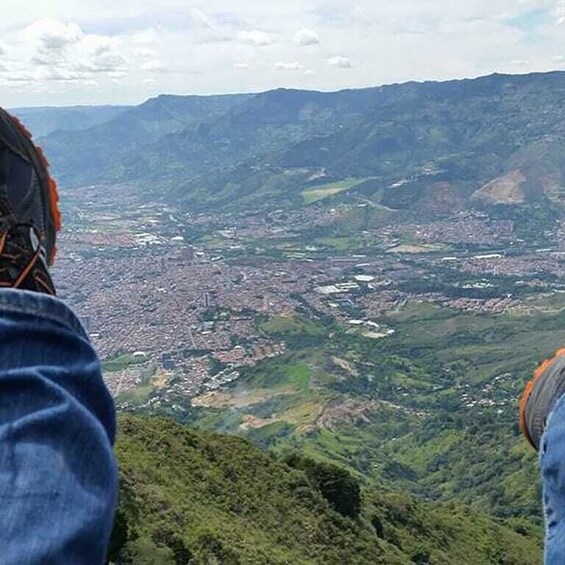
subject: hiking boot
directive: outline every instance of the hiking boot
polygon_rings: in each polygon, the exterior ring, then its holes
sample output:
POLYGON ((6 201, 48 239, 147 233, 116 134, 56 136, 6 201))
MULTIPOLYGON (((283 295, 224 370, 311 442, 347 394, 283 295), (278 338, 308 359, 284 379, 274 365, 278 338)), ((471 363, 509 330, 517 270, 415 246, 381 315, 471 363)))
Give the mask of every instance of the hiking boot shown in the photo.
POLYGON ((34 145, 30 134, 18 120, 0 108, 0 288, 14 288, 54 294, 55 289, 47 266, 54 264, 56 235, 61 226, 56 183, 49 175, 48 163, 40 149, 34 145))
POLYGON ((520 402, 520 426, 524 436, 537 451, 549 416, 559 398, 565 393, 565 349, 561 349, 550 359, 543 362, 535 371, 532 379, 526 386, 520 402))

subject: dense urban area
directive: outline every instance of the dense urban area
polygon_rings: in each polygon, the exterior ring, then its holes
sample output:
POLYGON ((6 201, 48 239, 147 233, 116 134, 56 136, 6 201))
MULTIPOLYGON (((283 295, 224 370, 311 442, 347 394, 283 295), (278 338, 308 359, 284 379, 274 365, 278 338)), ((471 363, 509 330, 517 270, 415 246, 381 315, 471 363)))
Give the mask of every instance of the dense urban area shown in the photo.
MULTIPOLYGON (((129 391, 142 390, 144 402, 175 405, 179 398, 189 402, 238 380, 242 369, 285 354, 287 344, 284 337, 265 330, 265 322, 304 316, 366 341, 390 339, 398 330, 389 315, 418 304, 433 304, 455 312, 493 314, 527 314, 547 307, 547 299, 565 291, 560 280, 565 270, 565 253, 559 250, 558 234, 547 234, 550 247, 532 246, 516 235, 512 220, 493 220, 478 212, 468 212, 430 223, 387 222, 363 230, 347 231, 347 222, 366 213, 363 206, 315 204, 306 207, 263 214, 224 215, 180 213, 154 204, 122 206, 118 213, 110 196, 100 199, 94 186, 72 193, 56 274, 60 294, 74 306, 99 352, 109 388, 125 408, 133 401, 129 391)), ((505 406, 510 399, 493 400, 493 388, 511 376, 504 372, 472 394, 468 383, 459 387, 461 403, 505 406)))

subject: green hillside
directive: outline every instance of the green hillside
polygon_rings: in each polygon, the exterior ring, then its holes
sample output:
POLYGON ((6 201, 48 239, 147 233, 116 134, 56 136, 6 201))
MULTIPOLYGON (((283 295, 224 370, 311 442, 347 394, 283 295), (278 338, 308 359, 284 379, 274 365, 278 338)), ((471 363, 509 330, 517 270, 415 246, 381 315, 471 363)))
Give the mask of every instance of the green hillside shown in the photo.
POLYGON ((473 80, 418 83, 327 93, 280 89, 260 94, 204 97, 160 96, 91 128, 80 131, 53 132, 42 140, 56 173, 66 186, 97 183, 124 183, 138 191, 139 198, 155 198, 193 209, 220 209, 232 211, 302 206, 321 199, 363 202, 432 217, 448 215, 466 209, 482 209, 497 217, 516 217, 515 209, 530 211, 519 216, 521 221, 545 226, 553 224, 562 206, 565 182, 565 128, 565 72, 517 76, 494 75, 473 80), (351 179, 360 179, 356 186, 349 185, 351 179))
MULTIPOLYGON (((545 358, 565 341, 562 310, 540 313, 536 316, 467 314, 423 304, 406 307, 389 316, 387 322, 397 333, 382 340, 367 339, 319 319, 276 317, 261 323, 258 329, 288 343, 286 354, 243 371, 240 380, 218 393, 206 393, 192 400, 192 408, 181 414, 173 410, 168 413, 199 428, 244 436, 263 448, 285 454, 289 449, 344 466, 367 484, 411 494, 421 499, 449 502, 455 500, 514 524, 524 522, 537 529, 541 524, 541 494, 536 456, 519 434, 517 422, 517 402, 525 383, 539 359, 545 358)), ((161 393, 155 389, 152 398, 157 402, 161 393)))
MULTIPOLYGON (((114 181, 120 178, 128 154, 139 156, 142 148, 144 154, 148 154, 150 145, 175 132, 181 132, 186 128, 205 119, 213 119, 216 115, 224 113, 241 102, 246 96, 211 96, 207 97, 162 95, 93 125, 77 131, 62 130, 53 132, 40 140, 44 147, 59 181, 65 185, 90 184, 105 179, 114 181)), ((149 174, 147 170, 139 170, 137 176, 149 174)))
POLYGON ((482 515, 455 504, 418 503, 406 496, 359 487, 357 480, 339 467, 296 456, 279 457, 260 451, 244 439, 194 431, 168 420, 121 417, 117 451, 121 470, 121 498, 110 557, 113 562, 144 564, 312 564, 342 563, 353 564, 435 564, 439 565, 532 564, 540 562, 540 542, 523 528, 509 529, 482 515))

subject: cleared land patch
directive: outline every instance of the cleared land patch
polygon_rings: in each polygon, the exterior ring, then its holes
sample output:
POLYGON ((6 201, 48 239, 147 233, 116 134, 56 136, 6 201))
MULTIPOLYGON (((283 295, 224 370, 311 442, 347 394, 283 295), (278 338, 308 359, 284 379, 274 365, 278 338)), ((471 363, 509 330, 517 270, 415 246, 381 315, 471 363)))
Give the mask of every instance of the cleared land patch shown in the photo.
POLYGON ((361 183, 363 179, 344 179, 346 180, 339 181, 325 185, 320 186, 303 191, 302 194, 305 204, 310 204, 334 195, 348 190, 361 183))

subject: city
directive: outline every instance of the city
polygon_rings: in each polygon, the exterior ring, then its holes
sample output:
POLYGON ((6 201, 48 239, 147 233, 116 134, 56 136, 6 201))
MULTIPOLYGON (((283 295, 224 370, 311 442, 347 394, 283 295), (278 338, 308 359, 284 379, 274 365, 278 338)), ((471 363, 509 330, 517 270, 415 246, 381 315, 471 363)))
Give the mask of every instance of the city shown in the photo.
POLYGON ((119 215, 110 196, 108 200, 97 198, 95 187, 82 189, 87 194, 73 193, 55 275, 61 296, 71 302, 88 330, 102 360, 108 385, 122 407, 131 406, 132 399, 174 406, 182 399, 187 404, 209 391, 224 388, 239 379, 241 369, 286 354, 285 337, 264 331, 265 321, 289 318, 299 315, 337 325, 344 332, 371 340, 389 339, 397 330, 388 318, 413 304, 430 304, 460 312, 490 315, 514 313, 520 315, 551 309, 551 303, 565 288, 559 281, 565 272, 565 258, 556 238, 549 249, 528 248, 515 234, 512 220, 490 220, 480 213, 466 213, 426 224, 387 223, 355 233, 343 228, 343 220, 358 212, 358 205, 317 205, 262 215, 186 214, 154 204, 122 201, 119 215))

